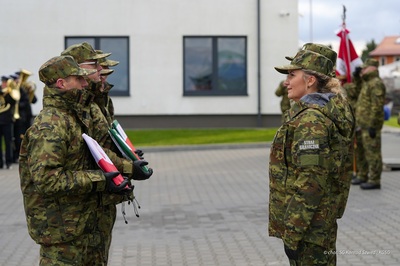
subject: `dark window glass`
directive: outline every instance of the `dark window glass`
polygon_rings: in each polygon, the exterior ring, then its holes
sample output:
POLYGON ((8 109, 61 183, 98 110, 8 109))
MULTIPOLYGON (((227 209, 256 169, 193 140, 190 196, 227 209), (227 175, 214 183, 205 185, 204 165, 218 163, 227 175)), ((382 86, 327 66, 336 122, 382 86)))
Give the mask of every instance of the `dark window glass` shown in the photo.
POLYGON ((247 71, 246 48, 246 37, 184 37, 184 95, 247 95, 247 71))
POLYGON ((106 53, 113 53, 107 58, 114 60, 119 61, 119 64, 115 66, 110 68, 115 70, 107 79, 109 83, 115 85, 110 92, 110 96, 129 96, 129 37, 95 37, 89 36, 87 37, 65 37, 65 48, 73 44, 87 42, 93 46, 97 50, 101 50, 106 53))

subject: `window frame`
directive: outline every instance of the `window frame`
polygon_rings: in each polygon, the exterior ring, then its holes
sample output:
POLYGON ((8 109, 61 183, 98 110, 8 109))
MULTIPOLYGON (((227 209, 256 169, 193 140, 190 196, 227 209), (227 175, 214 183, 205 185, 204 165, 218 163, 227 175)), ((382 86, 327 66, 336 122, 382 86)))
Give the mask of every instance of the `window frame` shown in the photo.
POLYGON ((184 35, 182 40, 183 52, 183 85, 183 96, 248 96, 248 69, 247 40, 247 36, 243 35, 184 35), (212 46, 212 83, 216 84, 218 77, 218 72, 214 70, 218 69, 218 39, 222 39, 235 38, 244 40, 244 56, 245 78, 244 76, 245 84, 245 89, 242 91, 232 91, 208 90, 190 91, 186 90, 185 86, 186 70, 185 62, 186 58, 186 50, 185 41, 192 38, 211 38, 212 46))
MULTIPOLYGON (((123 90, 115 90, 111 89, 109 92, 109 96, 116 96, 129 97, 130 95, 130 41, 130 37, 127 35, 116 36, 98 35, 75 35, 71 36, 64 36, 64 44, 65 50, 69 46, 67 42, 76 39, 83 39, 82 41, 88 40, 88 42, 94 42, 93 48, 96 50, 102 50, 106 53, 110 52, 100 48, 101 39, 125 39, 127 45, 126 58, 127 62, 126 71, 127 77, 126 88, 123 90)), ((109 59, 120 61, 112 55, 111 55, 109 59)), ((117 82, 113 82, 114 87, 118 86, 117 82)), ((112 70, 115 67, 111 67, 112 70)))

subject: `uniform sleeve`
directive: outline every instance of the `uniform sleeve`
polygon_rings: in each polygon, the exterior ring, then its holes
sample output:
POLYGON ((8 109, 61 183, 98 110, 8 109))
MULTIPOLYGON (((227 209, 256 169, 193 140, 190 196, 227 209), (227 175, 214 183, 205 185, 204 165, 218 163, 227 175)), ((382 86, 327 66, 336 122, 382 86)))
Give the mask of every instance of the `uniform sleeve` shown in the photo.
POLYGON ((289 186, 290 190, 295 192, 290 196, 284 220, 285 230, 283 238, 284 243, 290 248, 295 250, 309 227, 312 220, 320 204, 326 185, 326 178, 328 175, 328 171, 325 165, 325 159, 329 153, 328 142, 327 135, 328 137, 327 127, 322 114, 319 115, 312 111, 306 111, 307 113, 299 118, 298 125, 294 132, 294 137, 292 145, 292 158, 294 166, 294 174, 289 175, 289 180, 286 181, 286 186, 289 186))
POLYGON ((369 89, 371 89, 371 119, 370 123, 372 128, 380 129, 384 119, 383 114, 384 116, 383 111, 385 100, 385 88, 383 83, 379 81, 372 83, 369 89))
MULTIPOLYGON (((67 169, 66 165, 71 164, 68 160, 73 160, 72 156, 80 156, 78 155, 71 155, 68 150, 68 146, 65 141, 66 137, 64 132, 68 130, 53 130, 51 127, 37 127, 29 136, 28 153, 28 161, 29 169, 32 181, 39 192, 47 195, 80 194, 89 193, 92 189, 92 182, 98 182, 98 189, 105 186, 105 182, 99 182, 106 179, 100 170, 80 170, 79 164, 73 169, 67 169)), ((77 160, 77 164, 83 163, 77 160)))
POLYGON ((283 82, 281 82, 275 92, 275 95, 279 97, 283 96, 284 94, 284 89, 283 82))
POLYGON ((92 137, 96 140, 116 167, 117 167, 118 171, 124 175, 131 176, 133 172, 133 163, 129 160, 122 157, 123 156, 118 154, 112 149, 116 147, 110 136, 108 131, 110 126, 107 121, 107 118, 103 114, 99 106, 95 102, 91 106, 91 112, 93 127, 92 137))
POLYGON ((112 149, 105 148, 104 149, 106 153, 110 159, 114 164, 120 173, 121 173, 126 176, 130 177, 133 173, 133 163, 132 161, 121 157, 111 150, 112 149))

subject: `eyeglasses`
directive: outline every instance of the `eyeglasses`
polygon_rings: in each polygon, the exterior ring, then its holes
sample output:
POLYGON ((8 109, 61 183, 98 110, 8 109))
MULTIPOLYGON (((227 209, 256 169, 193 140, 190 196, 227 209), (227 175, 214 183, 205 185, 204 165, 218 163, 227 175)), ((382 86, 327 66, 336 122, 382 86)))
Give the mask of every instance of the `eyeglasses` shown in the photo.
POLYGON ((86 61, 88 62, 83 62, 78 65, 93 65, 97 66, 98 64, 98 62, 96 61, 86 61))

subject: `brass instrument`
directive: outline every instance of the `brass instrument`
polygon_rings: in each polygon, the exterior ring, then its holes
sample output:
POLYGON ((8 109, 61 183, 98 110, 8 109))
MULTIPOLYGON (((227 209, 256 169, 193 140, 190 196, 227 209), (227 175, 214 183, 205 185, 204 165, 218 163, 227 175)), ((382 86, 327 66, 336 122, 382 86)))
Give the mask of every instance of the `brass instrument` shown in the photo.
MULTIPOLYGON (((11 92, 10 90, 10 95, 16 102, 13 116, 15 120, 18 120, 20 118, 19 111, 19 102, 21 95, 20 88, 21 90, 21 85, 26 82, 27 78, 33 74, 29 71, 24 69, 21 69, 19 76, 18 83, 17 83, 15 88, 12 88, 11 92)), ((7 83, 8 85, 8 80, 7 83)))
POLYGON ((29 103, 32 103, 35 96, 35 92, 37 87, 36 88, 36 84, 32 81, 29 81, 25 83, 23 87, 24 87, 28 95, 29 101, 29 103))
POLYGON ((6 105, 5 99, 3 95, 0 95, 0 113, 7 111, 10 107, 10 104, 7 103, 6 105))

